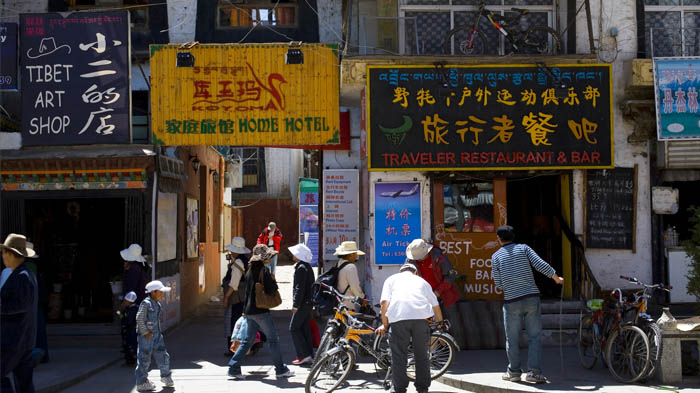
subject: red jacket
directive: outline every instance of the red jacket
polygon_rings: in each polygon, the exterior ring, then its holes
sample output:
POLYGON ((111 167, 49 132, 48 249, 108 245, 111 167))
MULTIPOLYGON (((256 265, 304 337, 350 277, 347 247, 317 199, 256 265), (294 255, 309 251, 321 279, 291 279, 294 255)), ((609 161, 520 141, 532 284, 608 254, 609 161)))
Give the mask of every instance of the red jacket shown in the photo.
MULTIPOLYGON (((273 235, 274 249, 279 252, 282 238, 283 237, 279 229, 280 228, 276 228, 273 235)), ((259 236, 256 244, 263 244, 268 245, 269 237, 269 229, 265 227, 265 229, 259 236)))
POLYGON ((459 300, 459 293, 453 283, 445 279, 452 275, 452 271, 451 265, 445 254, 437 247, 433 247, 430 253, 423 261, 418 263, 419 275, 429 283, 431 287, 442 301, 445 308, 450 306, 459 300))

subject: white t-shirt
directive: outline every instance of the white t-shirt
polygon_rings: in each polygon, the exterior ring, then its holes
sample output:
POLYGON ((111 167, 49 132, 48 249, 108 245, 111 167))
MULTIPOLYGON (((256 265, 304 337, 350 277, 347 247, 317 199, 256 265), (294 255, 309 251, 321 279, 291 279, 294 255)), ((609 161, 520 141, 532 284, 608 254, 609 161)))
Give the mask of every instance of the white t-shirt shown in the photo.
POLYGON ((405 271, 391 276, 384 282, 381 297, 381 302, 388 301, 389 303, 386 313, 389 323, 405 320, 422 319, 431 318, 434 314, 432 307, 438 306, 438 300, 428 283, 422 278, 409 271, 405 271))

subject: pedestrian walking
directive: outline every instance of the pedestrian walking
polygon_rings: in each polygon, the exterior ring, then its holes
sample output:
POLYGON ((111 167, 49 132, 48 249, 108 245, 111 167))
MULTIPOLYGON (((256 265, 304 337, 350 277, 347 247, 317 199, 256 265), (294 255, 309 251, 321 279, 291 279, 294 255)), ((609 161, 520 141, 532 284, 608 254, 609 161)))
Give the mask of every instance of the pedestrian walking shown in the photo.
POLYGON ((146 259, 142 254, 142 247, 137 244, 132 244, 126 249, 119 252, 124 262, 124 282, 123 289, 125 294, 132 291, 136 293, 137 297, 135 304, 139 305, 146 296, 145 288, 146 284, 149 280, 148 273, 148 269, 146 263, 146 259))
POLYGON ((492 255, 492 276, 496 287, 502 289, 504 296, 503 312, 506 343, 506 352, 509 363, 506 371, 502 376, 502 380, 513 381, 520 381, 522 372, 521 367, 519 341, 523 317, 528 338, 528 372, 524 380, 533 383, 544 383, 548 380, 542 375, 541 360, 541 346, 540 337, 542 328, 541 324, 540 293, 534 279, 531 267, 547 277, 551 277, 557 284, 562 285, 564 280, 556 274, 555 269, 543 260, 527 245, 514 243, 515 237, 513 227, 507 225, 497 228, 497 237, 501 247, 492 255))
POLYGON ((162 308, 160 303, 165 293, 172 289, 163 285, 161 281, 155 280, 146 284, 145 292, 149 295, 140 303, 136 318, 138 333, 137 367, 135 371, 137 392, 152 391, 156 388, 148 379, 149 368, 152 356, 160 370, 161 382, 167 387, 173 387, 174 383, 171 376, 170 363, 170 357, 166 349, 160 324, 162 308))
POLYGON ((125 295, 121 307, 119 314, 120 319, 122 342, 122 352, 124 353, 125 361, 125 365, 132 366, 136 363, 137 349, 137 334, 136 317, 139 307, 135 303, 137 296, 135 292, 131 291, 125 295))
POLYGON ((430 327, 427 319, 434 316, 436 321, 442 321, 442 315, 437 298, 430 286, 426 281, 417 275, 417 268, 415 264, 406 263, 400 267, 399 273, 392 275, 384 282, 381 297, 381 311, 382 325, 375 330, 376 334, 384 335, 388 328, 390 332, 389 343, 391 352, 392 372, 392 393, 406 393, 409 381, 406 370, 408 346, 412 344, 415 362, 415 387, 418 393, 427 393, 431 382, 428 356, 430 333, 430 327))
POLYGON ((224 294, 223 300, 223 304, 225 311, 224 315, 225 333, 227 342, 226 351, 226 356, 231 356, 234 354, 230 351, 231 341, 231 337, 234 325, 241 316, 243 312, 245 285, 244 275, 248 268, 248 257, 244 254, 249 254, 250 250, 245 247, 245 239, 241 237, 234 237, 230 244, 226 245, 227 272, 222 281, 222 285, 224 294))
POLYGON ((229 362, 228 376, 236 380, 246 379, 242 372, 241 365, 249 349, 255 340, 258 331, 264 332, 267 337, 271 359, 275 367, 277 377, 290 377, 295 374, 283 363, 279 345, 279 338, 269 309, 258 307, 256 300, 256 283, 262 284, 265 294, 273 294, 278 290, 278 286, 269 270, 265 268, 265 264, 269 262, 274 252, 264 244, 258 244, 253 248, 249 269, 245 276, 245 300, 244 312, 247 322, 247 333, 229 362))
POLYGON ((280 248, 283 235, 277 226, 275 222, 269 222, 268 226, 261 232, 257 240, 257 244, 263 244, 269 247, 272 252, 270 262, 265 265, 274 277, 277 263, 278 255, 280 248))
MULTIPOLYGON (((347 296, 364 298, 365 295, 360 285, 359 275, 355 263, 358 257, 366 254, 357 248, 356 242, 352 241, 344 241, 336 249, 334 255, 340 256, 337 266, 346 265, 338 271, 338 279, 337 290, 347 296)), ((351 300, 343 300, 343 302, 351 311, 355 311, 355 303, 351 300)))
POLYGON ((34 393, 32 353, 35 347, 37 330, 37 314, 38 293, 36 278, 25 263, 26 258, 35 258, 36 254, 23 235, 11 233, 0 246, 3 263, 12 270, 0 291, 0 353, 1 359, 0 368, 1 374, 0 391, 11 393, 34 393))
POLYGON ((312 251, 305 245, 301 243, 289 248, 293 259, 296 263, 293 281, 293 301, 292 316, 289 327, 290 331, 297 355, 297 359, 291 363, 297 365, 309 364, 313 362, 313 344, 310 326, 312 313, 311 293, 315 277, 312 267, 309 263, 312 259, 312 251))

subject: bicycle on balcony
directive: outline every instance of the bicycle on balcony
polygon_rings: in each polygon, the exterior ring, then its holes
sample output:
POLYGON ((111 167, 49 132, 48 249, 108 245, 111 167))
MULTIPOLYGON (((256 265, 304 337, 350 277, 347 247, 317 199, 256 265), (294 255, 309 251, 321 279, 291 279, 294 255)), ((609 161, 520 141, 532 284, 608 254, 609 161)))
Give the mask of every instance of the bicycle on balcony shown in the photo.
POLYGON ((526 54, 540 54, 554 55, 559 53, 561 49, 561 40, 557 32, 548 26, 542 25, 536 25, 520 31, 520 19, 525 15, 529 14, 530 10, 515 8, 510 9, 517 15, 510 17, 501 16, 500 12, 486 9, 485 2, 481 1, 477 14, 472 25, 464 25, 456 27, 449 31, 443 42, 443 50, 445 54, 451 54, 454 42, 454 54, 461 55, 483 55, 486 50, 488 41, 485 35, 478 27, 482 17, 486 17, 490 23, 499 33, 505 37, 506 45, 510 45, 511 53, 526 54))

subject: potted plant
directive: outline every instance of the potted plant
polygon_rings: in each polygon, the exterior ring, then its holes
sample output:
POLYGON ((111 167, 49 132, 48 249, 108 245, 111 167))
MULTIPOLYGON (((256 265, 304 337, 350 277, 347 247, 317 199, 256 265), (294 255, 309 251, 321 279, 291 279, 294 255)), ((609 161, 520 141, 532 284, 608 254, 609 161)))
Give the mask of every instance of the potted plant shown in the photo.
POLYGON ((116 275, 111 278, 113 279, 110 279, 110 284, 112 292, 115 295, 121 295, 122 293, 123 288, 122 275, 120 274, 121 275, 116 275))

